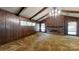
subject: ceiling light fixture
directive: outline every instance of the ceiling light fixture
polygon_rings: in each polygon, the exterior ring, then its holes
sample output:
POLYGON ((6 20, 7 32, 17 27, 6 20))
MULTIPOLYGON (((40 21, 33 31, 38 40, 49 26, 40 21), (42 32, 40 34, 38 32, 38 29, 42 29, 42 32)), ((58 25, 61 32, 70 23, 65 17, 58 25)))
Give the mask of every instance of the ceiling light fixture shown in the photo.
POLYGON ((51 12, 48 14, 51 16, 57 17, 55 16, 60 15, 61 11, 62 10, 57 9, 59 8, 54 7, 52 9, 51 7, 51 12))

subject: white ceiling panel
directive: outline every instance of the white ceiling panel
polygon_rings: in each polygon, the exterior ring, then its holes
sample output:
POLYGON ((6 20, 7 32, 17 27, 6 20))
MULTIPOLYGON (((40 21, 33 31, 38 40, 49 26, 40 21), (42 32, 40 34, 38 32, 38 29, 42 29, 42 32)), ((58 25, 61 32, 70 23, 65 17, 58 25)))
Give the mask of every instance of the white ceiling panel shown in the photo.
MULTIPOLYGON (((45 7, 28 7, 24 9, 20 14, 22 16, 30 18, 31 17, 41 10, 42 9, 45 7)), ((33 20, 37 20, 42 17, 48 13, 50 13, 50 11, 54 8, 50 7, 46 9, 34 17, 33 20)), ((19 11, 21 7, 0 7, 0 9, 2 9, 16 14, 18 11, 19 13, 19 11)), ((62 10, 75 11, 79 11, 79 7, 56 7, 59 9, 62 11, 62 10)), ((64 12, 61 12, 62 15, 72 16, 75 17, 79 17, 79 13, 70 13, 66 12, 68 13, 64 12)), ((40 21, 44 19, 49 16, 49 15, 39 20, 40 21)))
POLYGON ((0 7, 0 9, 2 9, 13 13, 17 13, 20 9, 20 7, 0 7))
POLYGON ((79 17, 79 13, 70 13, 62 12, 61 15, 69 16, 78 17, 79 17))
POLYGON ((31 17, 41 10, 43 7, 29 7, 25 9, 21 12, 20 16, 21 15, 22 16, 31 17))
POLYGON ((50 10, 52 9, 48 8, 42 12, 33 18, 35 20, 37 20, 43 16, 50 12, 50 10))
POLYGON ((50 16, 48 15, 43 18, 37 21, 42 21, 48 17, 50 16))
POLYGON ((79 7, 60 7, 61 10, 65 10, 72 11, 79 11, 79 7))

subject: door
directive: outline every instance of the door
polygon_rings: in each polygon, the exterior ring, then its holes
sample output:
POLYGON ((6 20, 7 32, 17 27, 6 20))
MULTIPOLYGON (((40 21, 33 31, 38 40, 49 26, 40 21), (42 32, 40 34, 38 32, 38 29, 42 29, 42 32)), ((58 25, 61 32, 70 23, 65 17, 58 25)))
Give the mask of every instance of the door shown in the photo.
POLYGON ((41 23, 41 32, 45 32, 45 23, 41 23))
POLYGON ((38 23, 36 23, 35 27, 36 31, 40 31, 40 24, 38 23))
POLYGON ((68 34, 71 35, 77 35, 77 22, 75 21, 71 21, 73 22, 68 22, 68 34))

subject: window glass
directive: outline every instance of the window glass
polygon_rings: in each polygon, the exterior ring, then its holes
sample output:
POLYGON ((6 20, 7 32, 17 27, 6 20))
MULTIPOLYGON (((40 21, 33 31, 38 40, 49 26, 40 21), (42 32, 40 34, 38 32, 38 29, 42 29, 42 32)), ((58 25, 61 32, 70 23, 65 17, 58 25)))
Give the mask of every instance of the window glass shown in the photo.
POLYGON ((43 22, 41 25, 41 31, 44 32, 45 32, 45 24, 43 22))
POLYGON ((24 21, 20 21, 20 25, 23 26, 35 26, 36 25, 35 22, 24 21))
POLYGON ((20 25, 23 26, 27 26, 27 22, 25 21, 20 21, 20 25))
POLYGON ((39 23, 35 25, 36 31, 39 31, 40 27, 39 23))
POLYGON ((69 22, 68 25, 68 34, 75 35, 77 34, 77 22, 69 22))
POLYGON ((35 26, 35 23, 32 23, 32 26, 35 26))
POLYGON ((27 22, 27 26, 32 26, 32 23, 31 22, 27 22))

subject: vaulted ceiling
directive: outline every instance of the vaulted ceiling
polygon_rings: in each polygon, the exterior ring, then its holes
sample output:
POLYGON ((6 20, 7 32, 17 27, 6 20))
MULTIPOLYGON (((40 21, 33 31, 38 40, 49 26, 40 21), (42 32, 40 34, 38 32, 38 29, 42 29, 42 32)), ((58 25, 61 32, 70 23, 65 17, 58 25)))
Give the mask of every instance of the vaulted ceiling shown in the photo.
POLYGON ((79 7, 60 7, 61 11, 62 10, 61 14, 67 16, 78 17, 79 19, 79 7))
MULTIPOLYGON (((22 16, 30 18, 28 19, 30 20, 37 21, 41 21, 46 18, 49 17, 49 13, 50 13, 52 7, 0 7, 0 9, 2 9, 13 13, 17 15, 18 16, 22 16)), ((73 16, 74 17, 79 17, 79 8, 77 7, 58 7, 59 10, 60 8, 61 12, 62 10, 61 15, 73 16)))

